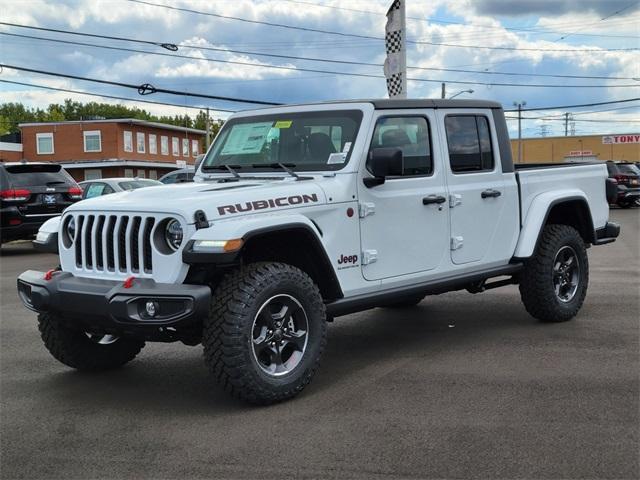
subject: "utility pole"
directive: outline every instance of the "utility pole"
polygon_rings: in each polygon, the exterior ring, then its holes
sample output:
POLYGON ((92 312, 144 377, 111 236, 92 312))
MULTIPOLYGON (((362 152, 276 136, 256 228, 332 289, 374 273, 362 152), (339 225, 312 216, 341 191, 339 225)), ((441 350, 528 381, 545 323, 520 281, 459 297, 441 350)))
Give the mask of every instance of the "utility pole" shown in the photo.
POLYGON ((518 111, 518 163, 522 163, 522 131, 521 127, 522 115, 522 110, 523 106, 526 106, 526 101, 522 101, 518 102, 513 102, 513 105, 517 107, 518 111))
POLYGON ((205 131, 206 129, 205 142, 205 151, 208 151, 208 149, 210 142, 210 124, 209 111, 209 107, 207 107, 206 110, 205 131))
POLYGON ((441 85, 441 99, 445 99, 446 97, 446 84, 443 82, 441 85))
POLYGON ((567 112, 564 114, 565 118, 565 137, 568 136, 568 131, 569 113, 567 112))

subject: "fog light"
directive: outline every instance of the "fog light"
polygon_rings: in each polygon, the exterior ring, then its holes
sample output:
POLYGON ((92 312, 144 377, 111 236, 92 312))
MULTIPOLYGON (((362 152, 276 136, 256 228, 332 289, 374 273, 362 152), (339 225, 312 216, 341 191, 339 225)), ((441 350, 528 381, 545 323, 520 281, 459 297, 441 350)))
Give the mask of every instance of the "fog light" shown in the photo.
POLYGON ((147 301, 145 306, 146 312, 149 317, 155 317, 159 310, 159 306, 157 302, 151 301, 147 301))

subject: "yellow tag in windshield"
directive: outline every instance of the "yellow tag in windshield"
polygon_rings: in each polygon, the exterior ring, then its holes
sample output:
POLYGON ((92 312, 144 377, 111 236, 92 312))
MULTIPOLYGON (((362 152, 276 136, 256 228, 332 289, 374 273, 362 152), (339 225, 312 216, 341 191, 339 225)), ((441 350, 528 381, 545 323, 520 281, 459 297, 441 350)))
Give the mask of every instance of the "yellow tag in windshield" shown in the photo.
POLYGON ((283 129, 290 128, 292 123, 291 119, 287 121, 277 121, 275 124, 274 128, 283 129))

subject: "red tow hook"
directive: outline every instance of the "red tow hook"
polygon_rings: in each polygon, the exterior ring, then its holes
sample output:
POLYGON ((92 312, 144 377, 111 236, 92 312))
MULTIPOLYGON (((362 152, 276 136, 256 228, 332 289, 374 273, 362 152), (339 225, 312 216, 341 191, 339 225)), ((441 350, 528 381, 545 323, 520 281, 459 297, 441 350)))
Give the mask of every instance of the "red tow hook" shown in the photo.
POLYGON ((59 272, 61 270, 57 269, 49 269, 44 275, 44 280, 46 281, 50 281, 55 273, 59 272))
POLYGON ((128 289, 132 287, 134 282, 135 278, 134 276, 129 276, 131 277, 126 278, 123 283, 123 288, 128 289))

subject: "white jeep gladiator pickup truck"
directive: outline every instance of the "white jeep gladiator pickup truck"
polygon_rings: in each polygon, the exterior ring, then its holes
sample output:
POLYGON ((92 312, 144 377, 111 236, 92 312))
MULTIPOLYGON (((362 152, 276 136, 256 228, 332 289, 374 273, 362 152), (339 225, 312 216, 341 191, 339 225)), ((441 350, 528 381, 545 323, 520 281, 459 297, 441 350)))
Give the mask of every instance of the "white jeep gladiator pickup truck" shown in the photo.
POLYGON ((224 125, 198 169, 195 182, 114 194, 76 203, 64 212, 58 234, 60 268, 46 272, 26 271, 17 280, 18 293, 26 307, 38 313, 39 328, 46 347, 57 360, 79 370, 97 370, 118 367, 133 359, 147 341, 203 343, 205 361, 214 377, 229 393, 253 403, 266 404, 294 397, 311 381, 326 344, 326 322, 340 316, 375 307, 414 306, 427 295, 462 289, 474 292, 517 283, 526 310, 540 321, 557 322, 573 319, 584 302, 588 281, 587 247, 615 241, 620 227, 608 221, 605 164, 525 165, 514 167, 503 110, 499 104, 487 101, 447 100, 368 100, 276 107, 234 114, 224 125))

